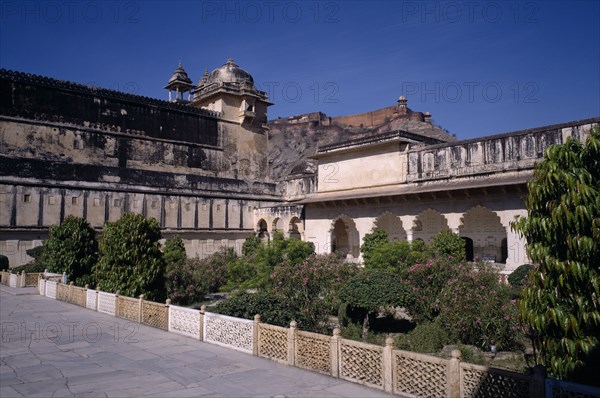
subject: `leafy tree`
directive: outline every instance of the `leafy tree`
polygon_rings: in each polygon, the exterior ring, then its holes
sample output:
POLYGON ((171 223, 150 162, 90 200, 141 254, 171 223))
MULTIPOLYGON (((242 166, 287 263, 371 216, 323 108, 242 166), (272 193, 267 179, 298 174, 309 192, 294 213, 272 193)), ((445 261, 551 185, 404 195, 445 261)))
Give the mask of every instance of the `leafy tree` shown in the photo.
POLYGON ((8 257, 4 256, 5 255, 0 255, 0 270, 8 269, 9 267, 9 261, 8 257))
POLYGON ((161 234, 158 222, 155 218, 146 218, 139 214, 128 213, 116 222, 106 223, 100 245, 100 258, 93 270, 95 279, 99 288, 106 291, 113 292, 119 291, 123 295, 134 297, 143 294, 150 300, 161 301, 165 299, 164 278, 165 264, 162 257, 159 242, 161 234))
POLYGON ((466 260, 465 247, 465 242, 460 236, 450 231, 440 231, 433 239, 428 248, 431 257, 435 257, 439 258, 446 257, 450 257, 462 261, 466 260))
POLYGON ((44 243, 43 250, 43 262, 48 271, 58 273, 66 273, 68 280, 73 282, 78 285, 84 285, 92 282, 91 276, 92 272, 92 268, 96 263, 98 259, 98 243, 96 239, 96 233, 86 220, 80 217, 72 216, 68 216, 60 225, 50 226, 49 239, 44 243))
POLYGON ((386 269, 371 269, 359 272, 352 277, 340 290, 340 300, 352 309, 357 310, 362 314, 363 322, 363 340, 366 340, 368 334, 370 322, 380 311, 386 307, 405 306, 409 305, 413 299, 408 286, 401 281, 394 270, 386 269))
MULTIPOLYGON (((512 226, 527 239, 527 251, 533 262, 539 264, 530 275, 530 284, 523 292, 523 299, 519 302, 521 317, 533 330, 536 359, 548 368, 553 375, 560 378, 583 376, 589 369, 590 354, 599 350, 600 328, 600 269, 599 265, 600 249, 600 129, 595 128, 584 145, 569 137, 563 145, 554 145, 547 148, 543 159, 536 167, 533 180, 528 183, 528 194, 526 200, 528 216, 518 219, 512 226)), ((587 381, 598 383, 596 367, 596 374, 587 381)))
POLYGON ((172 269, 182 265, 187 258, 185 247, 183 241, 180 236, 177 235, 172 238, 167 240, 164 247, 163 253, 163 257, 166 266, 167 272, 172 269))
POLYGON ((365 235, 363 239, 363 243, 360 248, 362 255, 364 263, 368 264, 375 249, 379 246, 388 243, 388 234, 384 229, 378 228, 372 232, 365 235))

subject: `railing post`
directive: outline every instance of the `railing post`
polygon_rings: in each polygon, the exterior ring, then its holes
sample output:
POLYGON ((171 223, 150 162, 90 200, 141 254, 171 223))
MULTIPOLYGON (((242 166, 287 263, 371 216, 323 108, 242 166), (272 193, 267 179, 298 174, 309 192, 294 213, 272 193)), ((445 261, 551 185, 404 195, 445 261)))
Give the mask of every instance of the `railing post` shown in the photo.
POLYGON ((200 321, 199 330, 199 339, 200 341, 204 341, 204 325, 205 319, 206 305, 202 305, 200 310, 199 323, 200 321))
POLYGON ((72 281, 70 282, 69 283, 69 291, 68 295, 67 302, 72 303, 72 294, 74 282, 72 281))
POLYGON ((169 331, 170 319, 169 315, 170 311, 169 308, 171 304, 171 299, 169 298, 167 298, 165 304, 166 309, 167 307, 166 323, 167 327, 167 331, 169 331))
POLYGON ((531 379, 529 389, 529 398, 541 397, 545 397, 545 383, 546 373, 545 368, 541 365, 535 365, 533 368, 533 376, 531 379))
POLYGON ((144 294, 140 294, 139 298, 139 302, 138 319, 138 323, 142 323, 143 317, 143 308, 144 294))
POLYGON ((394 342, 393 338, 389 337, 386 339, 382 357, 383 361, 383 377, 384 391, 392 393, 393 387, 393 350, 394 342))
POLYGON ((26 272, 23 270, 21 273, 21 277, 19 287, 23 287, 22 288, 26 286, 26 272))
POLYGON ((115 293, 115 316, 118 317, 119 311, 119 299, 118 301, 119 293, 120 293, 118 289, 115 293))
POLYGON ((259 346, 260 337, 259 335, 260 331, 259 324, 261 319, 259 314, 254 315, 253 334, 253 347, 252 351, 254 356, 258 356, 259 350, 259 346))
POLYGON ((63 272, 62 277, 62 282, 63 284, 67 284, 67 277, 66 272, 63 272))
POLYGON ((288 351, 288 365, 293 366, 295 365, 295 352, 296 336, 297 322, 293 320, 290 322, 290 326, 288 330, 288 343, 287 347, 288 351))
POLYGON ((332 376, 338 378, 339 378, 339 351, 340 329, 337 327, 333 329, 333 335, 331 338, 330 348, 331 368, 332 376))
POLYGON ((99 305, 99 287, 97 286, 95 290, 96 291, 95 295, 96 293, 96 300, 95 311, 98 311, 99 305))
POLYGON ((458 350, 452 350, 451 355, 452 358, 449 361, 448 368, 447 391, 447 396, 450 398, 459 398, 460 396, 461 379, 460 372, 460 364, 461 352, 458 350))

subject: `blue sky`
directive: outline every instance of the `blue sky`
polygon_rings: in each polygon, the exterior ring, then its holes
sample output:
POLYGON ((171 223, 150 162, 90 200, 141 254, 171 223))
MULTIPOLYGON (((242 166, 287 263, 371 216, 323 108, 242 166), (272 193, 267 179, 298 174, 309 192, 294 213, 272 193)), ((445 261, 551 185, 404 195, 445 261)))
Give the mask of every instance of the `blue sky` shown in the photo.
POLYGON ((400 95, 407 95, 409 108, 432 113, 434 121, 462 139, 570 121, 600 115, 600 1, 459 1, 437 2, 403 1, 127 1, 20 1, 0 0, 0 67, 166 99, 167 94, 163 87, 180 60, 195 84, 206 69, 213 70, 232 58, 253 76, 258 87, 268 92, 275 105, 270 108, 269 117, 273 118, 318 111, 334 116, 369 111, 394 104, 400 95))

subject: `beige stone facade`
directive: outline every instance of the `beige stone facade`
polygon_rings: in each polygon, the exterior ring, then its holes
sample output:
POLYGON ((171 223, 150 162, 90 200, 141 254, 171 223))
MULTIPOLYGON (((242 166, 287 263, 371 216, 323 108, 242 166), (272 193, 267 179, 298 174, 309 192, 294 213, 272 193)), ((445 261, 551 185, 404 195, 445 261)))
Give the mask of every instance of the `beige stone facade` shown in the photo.
POLYGON ((361 262, 360 246, 365 235, 378 227, 386 230, 391 240, 429 240, 441 230, 452 230, 465 239, 468 257, 498 263, 506 274, 527 261, 523 241, 509 227, 516 216, 527 214, 522 200, 535 163, 548 145, 564 142, 569 135, 583 141, 599 118, 461 141, 431 123, 431 115, 411 110, 402 96, 394 106, 360 114, 332 118, 319 112, 267 122, 267 109, 270 104, 265 93, 255 89, 252 77, 231 60, 203 76, 195 86, 180 64, 168 82, 169 102, 4 70, 0 71, 0 253, 8 256, 12 267, 29 261, 25 251, 47 239, 48 229, 70 215, 83 216, 101 233, 104 223, 114 221, 129 211, 158 219, 165 238, 178 233, 184 240, 188 256, 205 256, 226 245, 240 251, 244 239, 254 234, 268 240, 276 230, 287 236, 313 242, 318 253, 339 252, 354 262, 361 262))

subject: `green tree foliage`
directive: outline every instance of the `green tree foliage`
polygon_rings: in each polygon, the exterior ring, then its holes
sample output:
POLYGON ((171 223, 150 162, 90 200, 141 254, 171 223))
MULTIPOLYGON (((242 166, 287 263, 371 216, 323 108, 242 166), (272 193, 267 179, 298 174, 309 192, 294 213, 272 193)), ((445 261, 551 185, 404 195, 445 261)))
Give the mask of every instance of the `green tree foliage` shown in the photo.
POLYGON ((236 254, 232 248, 223 247, 218 251, 203 259, 196 258, 192 259, 187 259, 180 263, 176 264, 167 270, 165 283, 168 297, 176 304, 187 305, 199 302, 203 300, 206 294, 215 292, 225 283, 228 265, 236 260, 236 254))
POLYGON ((128 213, 116 222, 106 223, 100 245, 100 258, 93 271, 97 286, 102 290, 110 292, 118 291, 122 294, 131 297, 136 297, 143 293, 150 300, 161 301, 165 300, 164 276, 165 266, 160 249, 159 240, 162 238, 158 222, 155 218, 146 218, 138 214, 128 213))
MULTIPOLYGON (((547 148, 544 158, 536 167, 533 180, 528 183, 528 195, 526 201, 528 216, 518 220, 512 225, 527 239, 527 251, 533 262, 539 264, 531 275, 530 284, 523 292, 523 298, 520 302, 520 312, 523 320, 532 328, 538 361, 547 367, 554 376, 564 378, 584 374, 588 368, 589 356, 593 351, 598 356, 600 333, 600 269, 599 265, 600 251, 600 129, 595 128, 584 145, 568 137, 564 145, 554 145, 547 148)), ((591 382, 598 383, 596 376, 591 382)))
POLYGON ((472 265, 466 265, 462 267, 455 267, 456 272, 443 288, 439 296, 439 320, 451 341, 456 341, 470 345, 475 345, 487 350, 492 343, 502 350, 508 351, 515 348, 520 348, 517 340, 518 335, 517 306, 511 295, 509 287, 501 283, 498 272, 489 265, 480 262, 475 269, 472 265))
POLYGON ((311 242, 306 242, 296 239, 285 239, 283 235, 279 232, 274 232, 272 241, 265 245, 261 241, 259 245, 253 238, 248 238, 245 243, 247 250, 244 256, 236 261, 231 263, 228 272, 227 283, 223 289, 232 290, 254 288, 261 288, 269 286, 269 279, 276 267, 285 261, 291 265, 298 265, 305 261, 310 255, 314 253, 314 246, 311 242))
POLYGON ((365 265, 370 264, 371 257, 374 251, 377 247, 388 243, 388 233, 383 229, 379 228, 370 233, 366 234, 363 239, 363 243, 360 248, 365 265))
POLYGON ((165 243, 163 251, 163 258, 165 262, 167 272, 182 265, 187 258, 185 247, 183 241, 180 236, 177 235, 172 238, 167 240, 165 243))
POLYGON ((93 282, 91 276, 92 272, 92 268, 96 263, 98 259, 98 243, 96 239, 96 233, 86 220, 80 217, 69 216, 59 225, 51 226, 49 232, 49 239, 44 243, 43 250, 43 262, 48 271, 56 273, 66 273, 68 280, 80 286, 93 282))
POLYGON ((9 261, 8 257, 4 256, 5 255, 0 255, 0 270, 4 270, 9 268, 9 261))
POLYGON ((465 242, 460 236, 450 231, 440 231, 433 239, 428 248, 431 257, 436 258, 450 257, 462 261, 466 260, 465 247, 465 242))
POLYGON ((341 301, 352 309, 360 311, 363 315, 363 339, 366 339, 369 329, 370 320, 386 307, 407 306, 412 302, 413 297, 408 286, 402 282, 395 271, 390 269, 370 269, 355 274, 346 284, 341 287, 339 295, 341 301))

